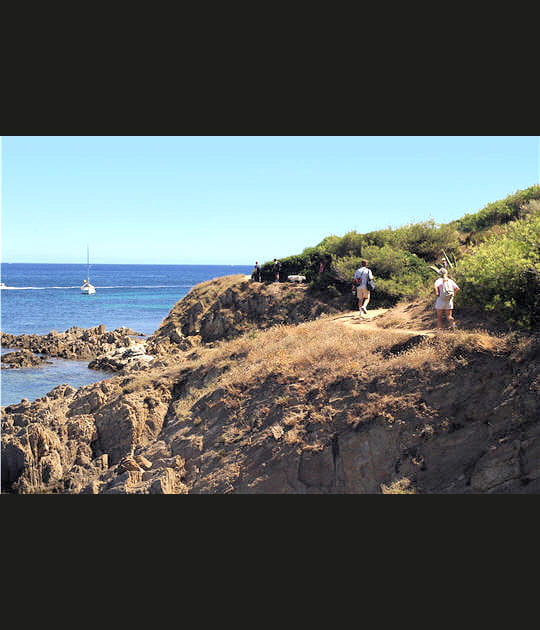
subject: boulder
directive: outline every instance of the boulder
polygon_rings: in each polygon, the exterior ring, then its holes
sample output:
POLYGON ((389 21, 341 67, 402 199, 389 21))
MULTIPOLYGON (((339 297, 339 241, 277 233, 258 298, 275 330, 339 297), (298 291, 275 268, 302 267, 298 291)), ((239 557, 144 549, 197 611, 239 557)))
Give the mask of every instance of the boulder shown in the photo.
POLYGON ((130 369, 140 369, 149 365, 154 359, 153 355, 146 354, 146 349, 144 344, 136 344, 128 347, 114 349, 104 354, 89 362, 88 367, 91 369, 95 369, 107 371, 120 372, 130 369))
POLYGON ((51 364, 52 362, 48 361, 44 358, 36 355, 28 350, 19 350, 21 351, 10 352, 5 354, 0 357, 0 365, 1 369, 12 369, 33 367, 37 367, 46 364, 51 364))

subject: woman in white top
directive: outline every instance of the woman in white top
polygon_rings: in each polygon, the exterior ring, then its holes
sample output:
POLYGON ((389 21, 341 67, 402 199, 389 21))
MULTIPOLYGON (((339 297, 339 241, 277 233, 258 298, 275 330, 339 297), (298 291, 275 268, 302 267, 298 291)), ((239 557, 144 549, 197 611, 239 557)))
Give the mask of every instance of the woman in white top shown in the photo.
POLYGON ((452 330, 455 330, 455 321, 452 314, 453 308, 453 297, 460 289, 453 280, 449 278, 447 269, 441 268, 439 272, 440 277, 434 282, 434 291, 437 298, 435 303, 435 307, 437 314, 437 325, 438 329, 443 329, 443 313, 446 317, 452 330))

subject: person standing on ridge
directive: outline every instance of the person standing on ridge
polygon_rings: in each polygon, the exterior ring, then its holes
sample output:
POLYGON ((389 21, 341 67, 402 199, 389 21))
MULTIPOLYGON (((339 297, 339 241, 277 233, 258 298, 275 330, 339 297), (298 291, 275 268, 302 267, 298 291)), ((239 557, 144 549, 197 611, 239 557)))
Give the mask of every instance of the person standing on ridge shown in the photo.
POLYGON ((453 280, 449 278, 447 269, 442 266, 439 270, 440 277, 434 282, 434 292, 437 297, 435 304, 435 308, 437 313, 437 329, 443 329, 443 313, 450 324, 451 330, 455 330, 456 323, 453 317, 453 297, 460 289, 453 280))
POLYGON ((275 259, 274 258, 273 270, 274 268, 275 277, 275 281, 278 282, 280 281, 280 274, 281 264, 279 260, 275 259))
POLYGON ((252 274, 253 279, 258 282, 261 282, 261 269, 260 265, 258 261, 256 261, 255 264, 252 274))
POLYGON ((357 295, 359 307, 359 312, 362 314, 367 314, 367 306, 370 300, 370 289, 368 285, 368 281, 373 281, 373 276, 372 272, 368 267, 368 260, 364 259, 362 261, 362 266, 355 271, 353 283, 357 286, 357 295))

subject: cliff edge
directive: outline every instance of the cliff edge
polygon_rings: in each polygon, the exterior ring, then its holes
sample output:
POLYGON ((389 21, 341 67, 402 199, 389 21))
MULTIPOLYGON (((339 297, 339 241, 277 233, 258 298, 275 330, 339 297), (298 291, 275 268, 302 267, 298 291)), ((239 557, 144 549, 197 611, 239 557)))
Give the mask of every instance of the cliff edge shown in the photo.
POLYGON ((430 336, 408 331, 388 310, 380 328, 340 325, 343 314, 337 306, 309 295, 305 287, 284 284, 263 285, 234 276, 198 285, 174 307, 157 331, 145 342, 159 354, 152 363, 77 390, 63 384, 34 402, 25 401, 2 409, 2 491, 14 493, 170 494, 211 493, 540 493, 540 422, 538 416, 538 394, 540 387, 540 345, 538 335, 493 334, 480 330, 445 332, 430 336))
POLYGON ((309 290, 308 285, 293 283, 265 283, 253 282, 243 275, 239 274, 210 280, 197 285, 182 299, 173 308, 157 330, 147 339, 147 351, 152 354, 168 354, 188 349, 202 342, 207 344, 219 340, 231 339, 249 331, 266 329, 277 324, 295 324, 315 319, 323 314, 340 312, 343 308, 343 299, 330 298, 309 290))

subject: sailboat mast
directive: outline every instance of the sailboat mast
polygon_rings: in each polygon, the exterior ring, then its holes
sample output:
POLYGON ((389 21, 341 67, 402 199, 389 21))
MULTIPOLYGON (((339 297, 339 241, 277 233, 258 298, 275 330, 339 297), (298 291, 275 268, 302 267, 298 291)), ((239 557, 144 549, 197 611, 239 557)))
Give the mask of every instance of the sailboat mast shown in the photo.
POLYGON ((89 247, 87 244, 87 281, 90 282, 89 269, 89 247))

